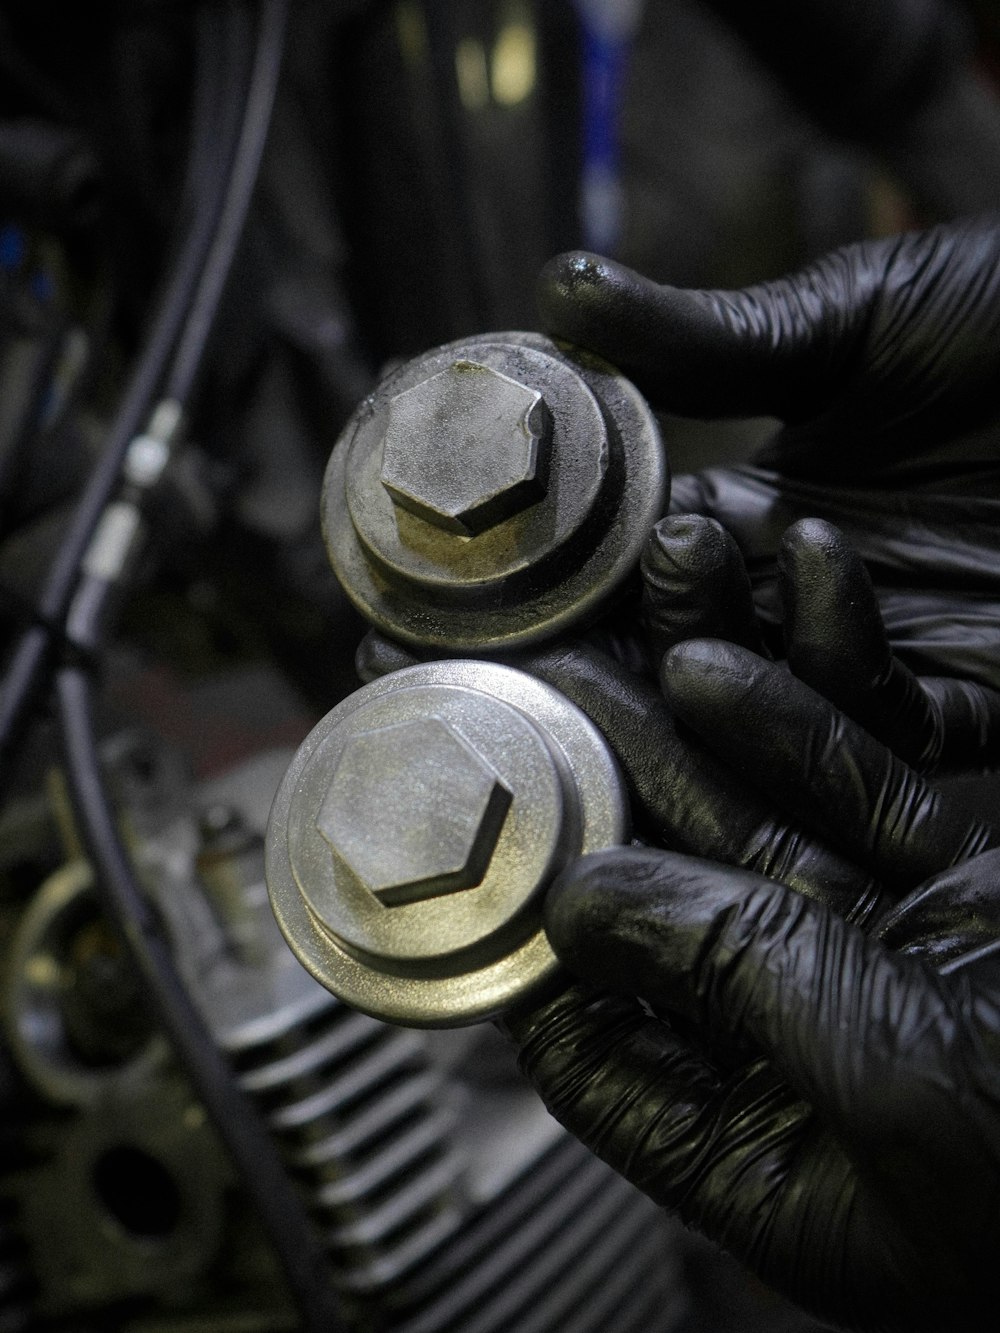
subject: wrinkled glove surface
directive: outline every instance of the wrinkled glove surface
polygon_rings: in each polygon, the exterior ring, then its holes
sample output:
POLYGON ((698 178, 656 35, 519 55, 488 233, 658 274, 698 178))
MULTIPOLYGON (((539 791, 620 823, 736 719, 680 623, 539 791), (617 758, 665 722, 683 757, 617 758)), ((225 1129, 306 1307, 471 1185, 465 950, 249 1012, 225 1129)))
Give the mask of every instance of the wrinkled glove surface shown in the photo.
POLYGON ((745 784, 771 794, 792 824, 808 828, 880 884, 877 907, 858 925, 839 913, 840 886, 815 883, 810 897, 749 871, 682 854, 642 848, 597 853, 566 870, 547 901, 547 932, 566 966, 585 983, 538 1011, 509 1020, 525 1071, 558 1119, 639 1187, 735 1254, 771 1285, 823 1319, 864 1330, 993 1329, 1000 1286, 995 1257, 1000 1241, 1000 856, 993 831, 967 818, 861 729, 780 666, 722 640, 693 640, 666 653, 663 685, 675 715, 745 784))
POLYGON ((988 217, 843 249, 786 278, 736 291, 692 291, 657 285, 611 261, 578 252, 554 259, 540 277, 539 302, 543 323, 555 335, 591 348, 618 366, 666 413, 704 417, 771 415, 784 423, 769 446, 747 467, 713 469, 674 481, 672 509, 716 517, 735 538, 748 564, 758 610, 774 625, 780 618, 776 586, 777 553, 783 532, 799 517, 822 517, 840 528, 871 571, 892 645, 913 669, 932 675, 952 675, 1000 686, 1000 219, 988 217))
POLYGON ((605 730, 626 770, 640 818, 659 841, 698 855, 643 848, 597 854, 568 869, 548 896, 546 929, 564 964, 585 983, 536 1012, 509 1021, 524 1069, 558 1119, 643 1190, 736 1255, 771 1285, 819 1317, 848 1328, 898 1331, 992 1329, 1000 1291, 992 1256, 1000 1239, 1000 854, 997 835, 898 758, 930 771, 950 758, 964 765, 996 744, 994 692, 956 680, 919 680, 891 652, 869 576, 837 528, 816 519, 796 523, 780 543, 779 578, 785 609, 783 664, 765 660, 740 551, 715 520, 686 514, 658 524, 644 555, 644 620, 660 670, 661 695, 581 644, 537 654, 531 667, 574 697, 605 730))

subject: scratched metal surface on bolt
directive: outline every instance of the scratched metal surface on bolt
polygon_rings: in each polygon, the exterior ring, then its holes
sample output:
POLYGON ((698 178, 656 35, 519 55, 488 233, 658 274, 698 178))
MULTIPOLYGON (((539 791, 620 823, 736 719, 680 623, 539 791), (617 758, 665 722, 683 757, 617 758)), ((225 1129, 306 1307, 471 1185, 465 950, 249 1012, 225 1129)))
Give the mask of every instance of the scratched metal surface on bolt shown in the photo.
POLYGON ((386 1019, 421 1026, 454 1025, 494 1015, 551 977, 557 965, 540 924, 543 890, 569 857, 618 842, 625 836, 627 813, 622 781, 605 741, 581 711, 550 687, 507 666, 475 661, 444 661, 408 668, 364 687, 332 710, 300 748, 275 801, 268 830, 268 883, 276 915, 292 947, 315 976, 349 1003, 386 1019))
POLYGON ((346 593, 369 621, 402 642, 471 655, 537 642, 603 614, 634 573, 644 535, 666 509, 669 486, 657 421, 632 384, 595 358, 579 356, 539 335, 516 333, 473 338, 432 351, 392 373, 353 415, 333 451, 324 483, 322 506, 324 534, 333 568, 346 593))

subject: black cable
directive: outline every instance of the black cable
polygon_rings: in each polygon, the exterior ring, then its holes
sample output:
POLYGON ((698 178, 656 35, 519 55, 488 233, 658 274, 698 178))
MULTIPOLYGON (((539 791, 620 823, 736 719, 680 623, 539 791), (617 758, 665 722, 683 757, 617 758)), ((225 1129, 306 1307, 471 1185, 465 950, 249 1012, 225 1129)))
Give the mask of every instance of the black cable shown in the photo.
MULTIPOLYGON (((83 557, 101 515, 118 484, 124 458, 131 441, 143 427, 184 324, 210 252, 220 212, 230 158, 224 144, 214 155, 215 177, 207 170, 204 184, 215 197, 192 200, 190 226, 158 304, 148 339, 130 380, 103 451, 75 513, 39 602, 43 617, 54 621, 64 612, 73 591, 83 557)), ((227 37, 222 47, 221 62, 234 96, 239 97, 243 90, 238 71, 246 56, 232 60, 232 47, 246 48, 253 37, 243 6, 232 2, 225 7, 227 37)), ((197 132, 218 140, 219 124, 200 125, 197 132)))
MULTIPOLYGON (((62 623, 76 586, 81 564, 99 520, 116 488, 127 449, 145 422, 183 328, 209 254, 222 207, 232 148, 220 138, 220 126, 214 118, 197 121, 192 128, 192 152, 210 165, 204 172, 204 197, 191 201, 189 226, 161 290, 148 337, 136 361, 101 454, 86 485, 44 583, 38 603, 36 623, 23 633, 12 655, 0 693, 0 764, 12 752, 43 681, 49 660, 53 626, 62 623)), ((229 2, 217 20, 210 4, 198 32, 196 105, 212 105, 212 87, 222 78, 236 98, 243 94, 237 67, 245 64, 252 33, 241 5, 229 2)))
MULTIPOLYGON (((146 421, 154 400, 183 404, 190 395, 246 219, 267 134, 281 62, 287 18, 288 0, 262 0, 251 72, 230 169, 213 174, 209 185, 222 184, 217 205, 198 208, 165 289, 150 335, 130 381, 104 451, 77 506, 66 542, 50 571, 38 610, 42 621, 25 635, 14 658, 0 717, 0 747, 12 740, 47 663, 51 632, 45 621, 61 624, 67 615, 85 642, 97 647, 111 584, 97 575, 78 575, 98 524, 117 489, 128 446, 146 421)), ((91 683, 82 665, 62 666, 55 678, 56 700, 71 793, 106 910, 126 939, 177 1055, 232 1160, 281 1265, 305 1331, 331 1333, 341 1325, 326 1256, 271 1140, 188 994, 158 922, 135 877, 104 788, 94 727, 91 683)), ((217 141, 226 139, 219 124, 197 126, 187 184, 197 199, 196 178, 216 165, 202 137, 206 128, 217 141)), ((199 116, 207 115, 214 99, 202 81, 194 99, 199 116)), ((230 4, 229 20, 244 13, 230 4)))
MULTIPOLYGON (((252 199, 270 123, 281 63, 287 19, 288 0, 264 0, 248 90, 240 120, 238 140, 212 242, 183 324, 160 398, 183 406, 191 396, 223 294, 236 255, 252 199)), ((69 638, 90 653, 96 649, 104 635, 105 621, 111 611, 119 580, 104 573, 91 574, 85 571, 80 578, 65 622, 69 638)), ((127 550, 120 558, 129 559, 127 550)))
POLYGON ((344 1327, 328 1275, 326 1254, 310 1226, 304 1208, 257 1113, 235 1081, 230 1068, 186 990, 155 915, 135 877, 108 802, 98 756, 90 680, 80 667, 64 667, 56 675, 56 695, 72 799, 107 911, 122 932, 158 1010, 158 1016, 194 1088, 226 1148, 280 1262, 301 1319, 301 1328, 309 1333, 335 1333, 344 1327))
POLYGON ((236 125, 232 118, 237 96, 235 89, 244 85, 249 63, 249 32, 246 15, 239 11, 235 0, 228 0, 228 13, 219 5, 200 5, 194 14, 196 63, 189 114, 188 148, 179 196, 182 216, 189 227, 198 211, 220 186, 210 178, 219 167, 224 146, 235 142, 236 125), (211 60, 207 53, 213 46, 217 52, 211 60))
MULTIPOLYGON (((267 1131, 241 1090, 178 972, 170 946, 136 879, 118 832, 103 783, 94 727, 91 683, 82 666, 65 666, 56 675, 56 698, 71 793, 106 910, 123 933, 148 987, 163 1026, 182 1065, 228 1153, 284 1272, 304 1330, 331 1333, 342 1325, 325 1253, 267 1131)), ((287 17, 287 0, 263 0, 253 64, 236 148, 212 240, 182 325, 161 397, 183 403, 190 395, 245 222, 265 142, 278 79, 287 17)), ((73 633, 89 645, 97 647, 110 586, 99 578, 84 576, 75 588, 70 611, 73 633)))
POLYGON ((208 339, 237 251, 258 176, 275 97, 287 23, 288 0, 265 0, 261 14, 256 54, 240 134, 221 212, 202 272, 179 337, 162 397, 184 403, 191 395, 208 339))

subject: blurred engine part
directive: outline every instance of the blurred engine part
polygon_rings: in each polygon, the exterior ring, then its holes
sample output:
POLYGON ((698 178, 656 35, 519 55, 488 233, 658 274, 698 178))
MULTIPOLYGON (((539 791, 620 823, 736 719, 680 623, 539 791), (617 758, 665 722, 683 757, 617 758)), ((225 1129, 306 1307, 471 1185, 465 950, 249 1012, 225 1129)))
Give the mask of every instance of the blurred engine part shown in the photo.
POLYGON ((622 842, 627 830, 627 802, 623 780, 607 743, 585 715, 554 689, 511 667, 477 661, 448 661, 410 667, 368 684, 336 706, 304 741, 280 786, 267 828, 267 880, 275 915, 292 949, 314 976, 334 993, 366 1013, 411 1026, 452 1027, 495 1016, 549 983, 558 967, 541 925, 540 902, 544 890, 571 857, 622 842))
MULTIPOLYGON (((649 1333, 676 1328, 686 1305, 668 1230, 659 1210, 567 1137, 521 1081, 511 1053, 492 1028, 428 1034, 395 1028, 348 1008, 310 978, 286 947, 269 908, 264 880, 262 829, 288 751, 267 752, 189 791, 170 756, 141 737, 126 736, 106 759, 108 780, 123 798, 133 855, 200 1012, 275 1140, 319 1231, 348 1328, 434 1333, 520 1329, 649 1333)), ((58 1323, 86 1315, 132 1333, 234 1328, 268 1330, 296 1327, 277 1270, 241 1200, 239 1182, 149 1011, 121 943, 103 917, 86 864, 74 859, 55 871, 13 922, 4 1015, 15 1062, 34 1099, 29 1138, 36 1162, 6 1179, 39 1288, 34 1315, 58 1323)))
POLYGON ((479 654, 528 644, 599 616, 634 572, 645 536, 666 508, 668 483, 663 446, 655 419, 638 391, 610 366, 533 333, 479 336, 436 349, 398 368, 361 404, 331 454, 321 505, 326 544, 341 585, 363 614, 387 634, 412 644, 479 654))
POLYGON ((579 243, 576 207, 581 154, 579 141, 580 33, 573 0, 400 0, 368 6, 355 22, 345 24, 333 52, 334 99, 340 132, 333 147, 338 202, 351 260, 348 277, 359 328, 378 363, 486 329, 533 327, 533 277, 551 254, 579 243))

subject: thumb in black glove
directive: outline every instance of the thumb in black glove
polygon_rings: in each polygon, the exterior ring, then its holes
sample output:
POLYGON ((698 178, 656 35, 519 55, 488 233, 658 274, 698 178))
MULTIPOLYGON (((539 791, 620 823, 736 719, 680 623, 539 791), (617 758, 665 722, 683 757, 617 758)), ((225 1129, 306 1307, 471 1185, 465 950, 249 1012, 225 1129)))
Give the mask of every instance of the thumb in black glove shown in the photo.
MULTIPOLYGON (((817 904, 753 875, 670 853, 632 851, 589 858, 551 894, 549 933, 564 960, 580 975, 626 995, 639 993, 662 1017, 652 1018, 631 1000, 577 989, 508 1027, 522 1047, 522 1066, 557 1118, 646 1193, 739 1257, 768 1283, 821 1318, 858 1330, 993 1330, 1000 1293, 995 1256, 1000 1239, 996 1206, 1000 1191, 1000 1014, 995 956, 942 975, 916 956, 900 956, 817 904), (727 1057, 737 1043, 745 1060, 734 1068, 727 1057)), ((991 933, 1000 935, 996 903, 1000 853, 992 852, 950 873, 953 898, 993 903, 991 933)))
POLYGON ((707 417, 769 415, 785 423, 769 447, 747 464, 674 477, 672 509, 714 517, 733 535, 749 569, 758 615, 775 627, 780 619, 776 588, 778 548, 784 531, 799 517, 822 517, 841 529, 871 572, 893 649, 921 674, 956 677, 1000 687, 1000 221, 994 216, 941 226, 926 232, 846 247, 783 279, 733 291, 691 291, 657 285, 611 261, 580 253, 559 256, 541 274, 538 305, 548 330, 598 351, 633 377, 655 406, 669 413, 707 417))
POLYGON ((770 415, 786 423, 770 459, 785 472, 849 478, 883 471, 890 463, 997 420, 1000 410, 1000 220, 989 217, 941 226, 926 232, 848 246, 785 278, 734 291, 699 291, 658 285, 615 262, 579 251, 557 257, 542 271, 537 295, 543 324, 552 333, 599 352, 633 379, 655 405, 676 414, 706 417, 770 415))

